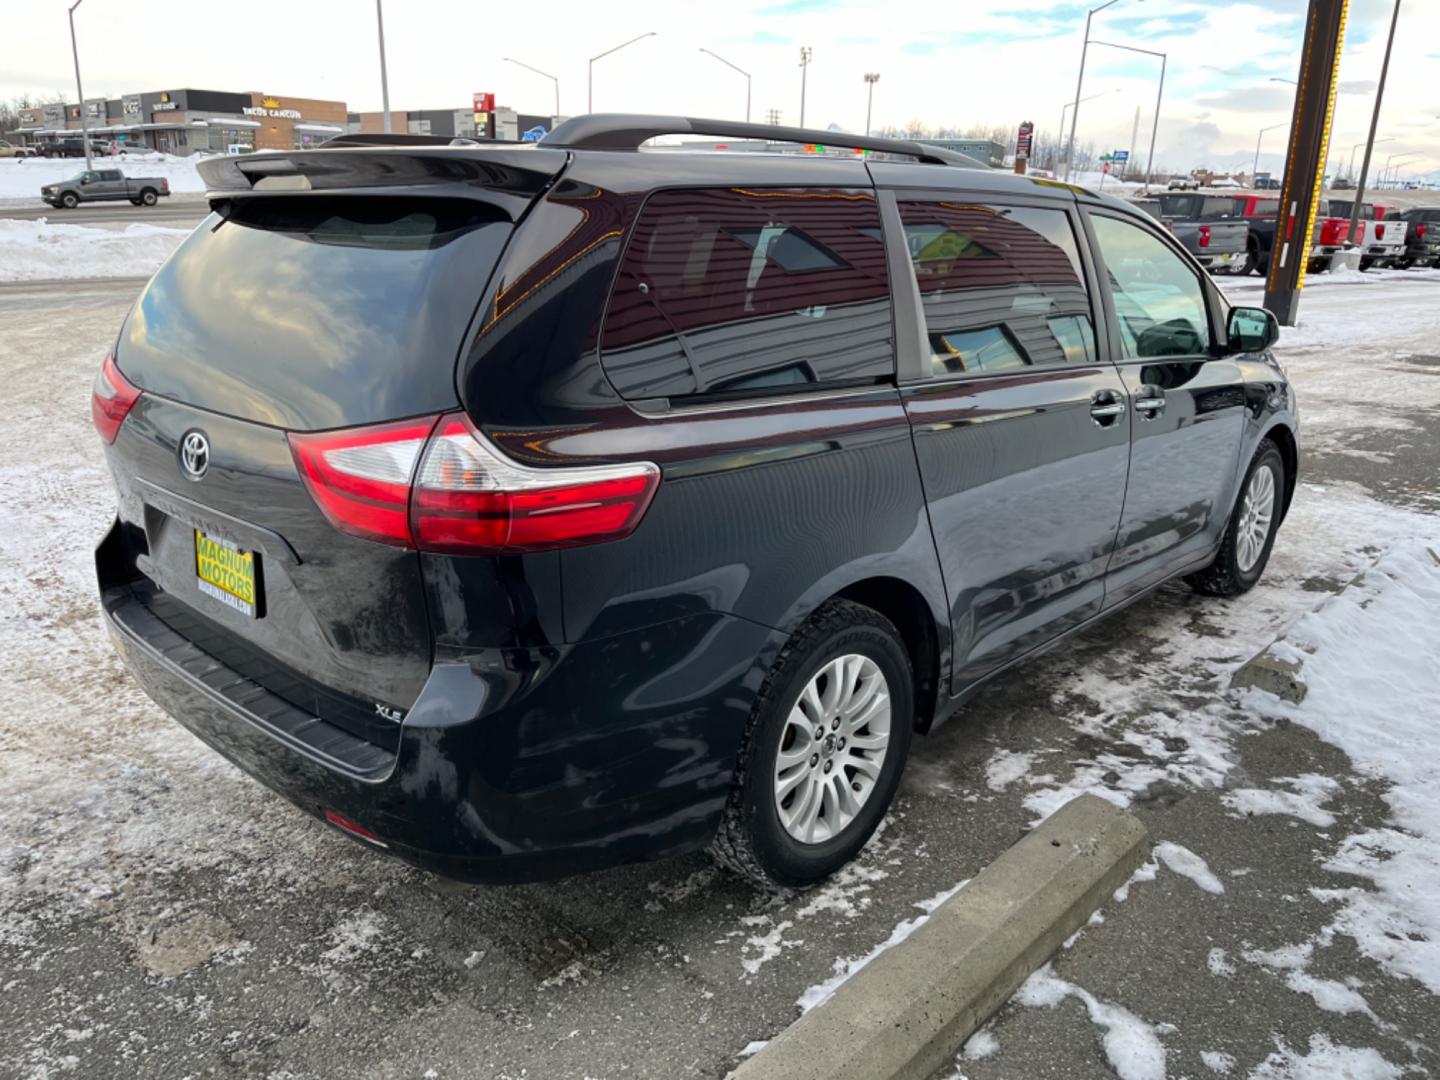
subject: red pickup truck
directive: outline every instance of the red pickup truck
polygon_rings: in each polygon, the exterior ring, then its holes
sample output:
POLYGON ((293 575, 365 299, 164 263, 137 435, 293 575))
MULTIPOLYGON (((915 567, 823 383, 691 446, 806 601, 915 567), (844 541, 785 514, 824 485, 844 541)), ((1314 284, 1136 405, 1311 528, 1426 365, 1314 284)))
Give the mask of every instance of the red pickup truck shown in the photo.
MULTIPOLYGON (((1361 207, 1353 244, 1361 253, 1360 270, 1367 270, 1374 266, 1388 267, 1398 264, 1405 255, 1407 223, 1399 220, 1385 220, 1386 212, 1396 208, 1364 203, 1361 207)), ((1319 223, 1318 244, 1326 261, 1338 250, 1343 250, 1354 205, 1353 200, 1331 199, 1328 205, 1327 216, 1319 223)), ((1316 254, 1312 248, 1312 260, 1316 254)))

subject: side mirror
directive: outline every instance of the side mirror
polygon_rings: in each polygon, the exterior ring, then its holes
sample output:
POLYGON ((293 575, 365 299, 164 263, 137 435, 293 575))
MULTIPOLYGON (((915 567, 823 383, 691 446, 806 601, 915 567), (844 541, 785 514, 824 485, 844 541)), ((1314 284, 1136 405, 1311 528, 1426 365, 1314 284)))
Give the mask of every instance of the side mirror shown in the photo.
POLYGON ((1230 310, 1227 330, 1230 353, 1247 353, 1262 352, 1275 344, 1279 337, 1279 324, 1274 314, 1265 308, 1235 307, 1230 310))

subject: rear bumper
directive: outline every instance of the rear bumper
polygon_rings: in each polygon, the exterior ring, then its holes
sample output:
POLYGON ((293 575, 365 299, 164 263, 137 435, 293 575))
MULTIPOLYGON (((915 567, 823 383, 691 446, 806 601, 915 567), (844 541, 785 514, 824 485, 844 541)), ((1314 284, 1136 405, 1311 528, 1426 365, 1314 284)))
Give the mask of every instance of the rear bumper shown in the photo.
POLYGON ((699 849, 711 840, 725 802, 758 677, 778 643, 769 629, 732 616, 705 612, 602 640, 543 648, 507 648, 441 658, 403 723, 394 753, 302 713, 203 653, 158 620, 131 586, 107 579, 104 542, 97 554, 104 612, 113 638, 129 670, 151 698, 191 732, 246 772, 315 817, 330 809, 381 837, 386 853, 456 880, 499 883, 547 879, 699 849))

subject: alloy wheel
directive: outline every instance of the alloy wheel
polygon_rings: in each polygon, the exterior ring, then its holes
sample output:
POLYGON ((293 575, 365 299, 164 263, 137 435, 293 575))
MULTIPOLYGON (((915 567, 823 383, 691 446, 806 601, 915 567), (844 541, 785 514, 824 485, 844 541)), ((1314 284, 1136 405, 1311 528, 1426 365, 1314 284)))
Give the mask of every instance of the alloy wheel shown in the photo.
POLYGON ((1254 470, 1245 492, 1237 531, 1236 556, 1238 566, 1242 573, 1248 573, 1257 563, 1268 539, 1275 501, 1276 489, 1273 470, 1265 465, 1254 470))
POLYGON ((837 837, 854 820, 872 794, 881 773, 890 739, 892 712, 889 685, 877 664, 866 655, 848 654, 827 662, 809 681, 790 710, 782 736, 774 774, 774 798, 780 821, 789 836, 804 844, 820 844, 837 837))

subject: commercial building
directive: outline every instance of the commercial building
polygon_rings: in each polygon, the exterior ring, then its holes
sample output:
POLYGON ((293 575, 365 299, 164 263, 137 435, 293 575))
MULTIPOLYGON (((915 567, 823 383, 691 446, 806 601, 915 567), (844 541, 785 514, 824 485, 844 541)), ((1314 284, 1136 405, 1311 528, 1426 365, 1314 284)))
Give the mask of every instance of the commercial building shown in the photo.
POLYGON ((346 130, 348 114, 345 102, 274 95, 257 92, 232 92, 184 88, 123 95, 116 99, 92 98, 81 104, 54 104, 19 110, 20 125, 14 133, 35 145, 80 135, 82 106, 91 138, 127 144, 139 144, 164 152, 183 155, 199 152, 246 153, 256 150, 308 148, 346 130))
MULTIPOLYGON (((564 118, 524 114, 503 106, 494 109, 493 113, 478 113, 471 109, 391 111, 391 132, 467 138, 486 138, 493 119, 493 138, 511 141, 533 141, 540 138, 564 118)), ((384 112, 358 112, 348 114, 347 130, 352 133, 382 133, 384 129, 384 112)))

